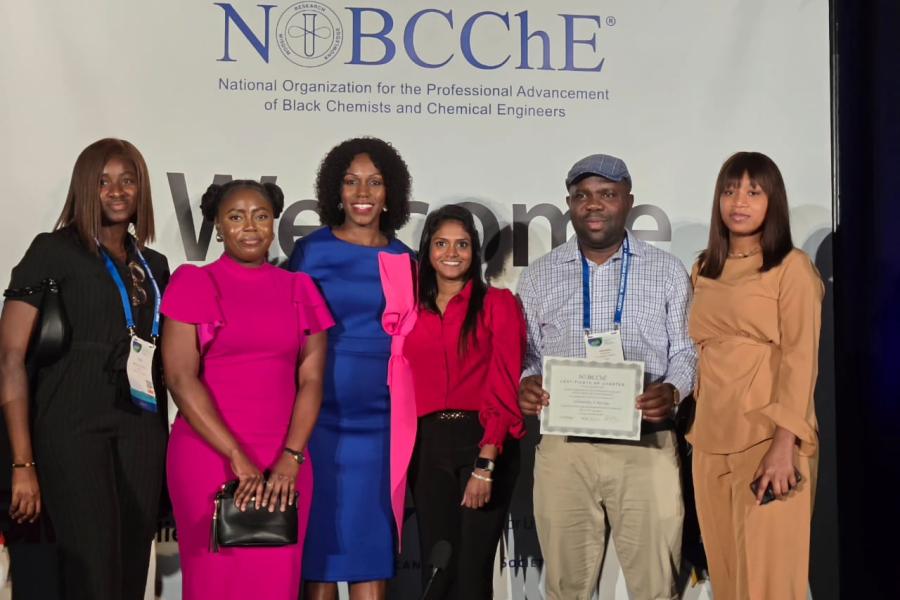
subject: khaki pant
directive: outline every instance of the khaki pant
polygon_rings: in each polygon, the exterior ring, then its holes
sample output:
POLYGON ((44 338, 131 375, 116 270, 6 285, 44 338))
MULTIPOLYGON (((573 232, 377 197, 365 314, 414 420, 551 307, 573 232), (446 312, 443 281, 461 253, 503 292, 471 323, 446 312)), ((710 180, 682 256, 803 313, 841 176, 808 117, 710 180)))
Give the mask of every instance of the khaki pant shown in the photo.
POLYGON ((663 431, 644 435, 640 442, 596 443, 569 443, 563 436, 545 435, 536 449, 534 480, 534 510, 539 541, 543 552, 547 600, 590 600, 597 586, 606 546, 608 527, 611 532, 632 600, 668 600, 678 597, 675 581, 680 562, 683 507, 675 432, 663 431))
POLYGON ((707 454, 693 449, 693 476, 698 516, 714 594, 716 600, 803 600, 807 599, 810 529, 817 460, 799 456, 796 464, 804 480, 786 500, 757 506, 749 486, 762 458, 770 446, 771 439, 741 452, 727 455, 707 454))

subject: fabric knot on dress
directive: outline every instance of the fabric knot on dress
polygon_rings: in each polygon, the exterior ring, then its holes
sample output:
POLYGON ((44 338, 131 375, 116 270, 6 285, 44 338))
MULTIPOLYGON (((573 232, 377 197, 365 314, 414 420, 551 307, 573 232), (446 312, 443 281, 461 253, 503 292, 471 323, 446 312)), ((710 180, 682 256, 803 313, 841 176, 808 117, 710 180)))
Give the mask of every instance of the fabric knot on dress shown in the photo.
POLYGON ((403 513, 406 485, 406 471, 410 461, 416 436, 417 420, 412 375, 409 364, 402 352, 406 337, 413 329, 416 319, 416 303, 413 286, 413 272, 411 259, 407 256, 379 252, 379 268, 386 304, 382 317, 382 327, 391 337, 391 356, 389 360, 387 377, 391 396, 391 436, 390 440, 391 454, 391 501, 397 527, 398 541, 402 539, 403 513))

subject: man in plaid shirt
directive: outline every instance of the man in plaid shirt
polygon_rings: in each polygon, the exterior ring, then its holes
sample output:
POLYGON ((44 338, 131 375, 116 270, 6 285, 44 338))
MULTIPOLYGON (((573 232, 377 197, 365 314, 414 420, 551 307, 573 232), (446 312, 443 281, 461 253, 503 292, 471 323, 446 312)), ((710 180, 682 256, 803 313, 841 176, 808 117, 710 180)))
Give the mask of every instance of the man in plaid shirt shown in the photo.
POLYGON ((631 597, 636 600, 677 598, 676 579, 680 561, 683 510, 676 440, 672 418, 680 398, 692 393, 696 368, 696 353, 686 328, 691 292, 690 278, 679 259, 638 239, 624 227, 633 202, 631 177, 623 160, 607 155, 593 155, 576 162, 566 177, 567 199, 575 237, 532 263, 522 274, 518 288, 528 323, 528 346, 518 402, 524 414, 535 415, 553 400, 542 387, 543 357, 586 357, 587 333, 619 340, 624 358, 645 363, 645 388, 635 403, 642 411, 640 442, 544 435, 536 450, 534 474, 534 509, 538 535, 545 561, 546 599, 551 600, 589 600, 597 586, 606 544, 608 522, 631 597))

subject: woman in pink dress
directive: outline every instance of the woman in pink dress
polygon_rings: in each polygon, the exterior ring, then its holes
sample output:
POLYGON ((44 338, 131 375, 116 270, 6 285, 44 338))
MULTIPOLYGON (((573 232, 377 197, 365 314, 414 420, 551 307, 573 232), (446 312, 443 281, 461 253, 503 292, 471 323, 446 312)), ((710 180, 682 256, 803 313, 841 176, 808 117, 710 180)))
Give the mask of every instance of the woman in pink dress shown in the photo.
POLYGON ((168 482, 177 526, 185 600, 264 598, 268 600, 296 600, 300 588, 302 548, 312 489, 312 466, 306 458, 306 444, 320 408, 326 351, 326 330, 334 321, 312 280, 305 274, 287 272, 265 262, 274 236, 273 224, 283 206, 283 194, 276 185, 238 179, 223 186, 211 185, 200 204, 205 219, 215 222, 218 240, 225 244, 223 257, 203 268, 185 264, 174 273, 161 308, 167 318, 162 352, 167 383, 179 410, 170 438, 167 461, 168 482), (276 548, 224 548, 213 554, 207 549, 216 492, 225 481, 237 478, 240 482, 234 502, 244 509, 251 500, 272 510, 284 510, 298 491, 299 544, 276 548), (262 474, 265 469, 271 470, 267 481, 262 474))

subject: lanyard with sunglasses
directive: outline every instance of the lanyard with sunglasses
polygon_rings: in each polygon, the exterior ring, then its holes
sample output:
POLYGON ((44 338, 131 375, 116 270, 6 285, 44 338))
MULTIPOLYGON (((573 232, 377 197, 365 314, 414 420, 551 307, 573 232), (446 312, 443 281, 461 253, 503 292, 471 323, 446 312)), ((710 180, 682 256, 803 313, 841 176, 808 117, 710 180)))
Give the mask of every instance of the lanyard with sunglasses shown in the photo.
POLYGON ((128 330, 131 337, 129 354, 126 369, 130 387, 130 394, 133 401, 139 408, 152 412, 157 412, 158 408, 152 374, 153 357, 156 349, 156 342, 159 336, 161 296, 158 285, 147 262, 136 245, 132 246, 152 285, 154 293, 154 314, 150 342, 138 337, 130 299, 124 282, 111 258, 98 242, 98 247, 106 266, 118 289, 122 304, 128 330))

